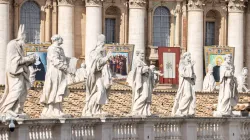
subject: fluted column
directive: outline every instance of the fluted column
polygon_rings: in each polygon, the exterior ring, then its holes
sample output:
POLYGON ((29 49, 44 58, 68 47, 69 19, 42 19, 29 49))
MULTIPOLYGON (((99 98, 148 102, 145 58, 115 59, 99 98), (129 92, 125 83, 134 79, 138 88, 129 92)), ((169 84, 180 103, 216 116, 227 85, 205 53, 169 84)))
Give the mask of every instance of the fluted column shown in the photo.
POLYGON ((6 49, 9 39, 9 1, 7 0, 0 0, 0 83, 1 85, 5 84, 5 69, 6 53, 6 49))
POLYGON ((51 22, 52 16, 51 12, 53 7, 52 2, 51 0, 47 0, 46 2, 45 9, 46 16, 45 23, 45 42, 51 42, 51 38, 52 34, 51 36, 52 31, 52 27, 51 24, 52 26, 51 22))
MULTIPOLYGON (((145 24, 146 8, 145 10, 146 5, 146 1, 144 0, 130 0, 129 3, 129 40, 129 44, 133 44, 135 45, 134 50, 142 50, 145 52, 146 48, 145 47, 145 24)), ((135 51, 134 51, 134 53, 137 52, 135 51)), ((133 55, 135 56, 135 54, 133 55)))
POLYGON ((64 42, 62 48, 63 46, 64 51, 66 56, 70 57, 74 56, 74 2, 76 1, 72 0, 59 0, 58 3, 58 34, 63 37, 64 42))
POLYGON ((85 62, 88 67, 89 57, 89 53, 95 48, 97 41, 97 39, 98 35, 102 33, 102 4, 100 0, 86 0, 86 30, 85 47, 85 62))
POLYGON ((228 7, 228 46, 233 47, 235 47, 234 66, 235 64, 235 74, 236 76, 240 74, 244 64, 244 10, 245 4, 244 6, 245 0, 229 0, 228 7))
POLYGON ((175 33, 174 46, 179 47, 180 47, 180 19, 181 7, 180 2, 178 2, 175 10, 176 23, 175 24, 175 33))
POLYGON ((196 62, 194 66, 194 71, 196 75, 196 79, 195 90, 201 91, 202 90, 203 76, 203 70, 204 72, 203 65, 203 1, 199 0, 189 0, 188 3, 188 36, 187 51, 191 53, 192 57, 192 59, 196 62))

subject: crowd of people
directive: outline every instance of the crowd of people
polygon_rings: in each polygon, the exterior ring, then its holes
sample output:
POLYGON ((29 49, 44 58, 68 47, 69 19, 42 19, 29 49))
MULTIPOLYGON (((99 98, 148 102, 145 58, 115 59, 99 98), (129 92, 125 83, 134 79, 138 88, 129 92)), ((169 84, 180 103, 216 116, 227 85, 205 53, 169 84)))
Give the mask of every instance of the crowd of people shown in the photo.
POLYGON ((114 55, 108 60, 110 61, 108 61, 113 75, 119 74, 123 75, 127 75, 127 57, 124 55, 118 54, 120 55, 114 55))

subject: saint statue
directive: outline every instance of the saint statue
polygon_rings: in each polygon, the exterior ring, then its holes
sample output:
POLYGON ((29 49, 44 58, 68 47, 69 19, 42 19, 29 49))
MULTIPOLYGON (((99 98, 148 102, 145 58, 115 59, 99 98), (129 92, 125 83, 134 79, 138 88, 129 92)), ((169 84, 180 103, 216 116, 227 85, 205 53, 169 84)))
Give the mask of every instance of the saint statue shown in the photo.
POLYGON ((6 66, 5 87, 5 91, 0 101, 0 111, 1 115, 3 115, 11 117, 27 117, 23 110, 25 100, 26 100, 27 93, 27 89, 30 88, 29 74, 29 70, 28 66, 32 65, 35 61, 35 56, 33 55, 25 56, 23 46, 24 46, 26 37, 24 29, 24 25, 20 25, 17 38, 9 42, 7 46, 6 57, 6 66))
POLYGON ((175 99, 174 104, 172 111, 172 116, 194 116, 195 114, 195 104, 196 100, 194 87, 196 78, 193 67, 195 63, 194 61, 191 61, 191 55, 189 52, 185 52, 182 56, 179 65, 179 85, 175 99))
POLYGON ((216 84, 213 74, 213 68, 212 64, 209 64, 208 66, 208 70, 206 75, 204 79, 203 86, 203 91, 207 92, 211 92, 215 90, 216 84))
POLYGON ((217 110, 214 115, 215 116, 219 117, 224 116, 231 116, 233 107, 237 105, 238 101, 237 81, 234 76, 234 72, 235 68, 232 61, 232 55, 230 54, 226 54, 224 59, 224 63, 221 65, 220 74, 220 84, 219 95, 218 99, 217 110))
POLYGON ((63 44, 63 40, 61 36, 59 35, 53 35, 51 39, 53 44, 48 48, 47 55, 47 73, 46 71, 45 81, 42 94, 40 100, 41 103, 44 104, 44 108, 41 114, 42 119, 43 118, 52 118, 65 117, 69 117, 69 115, 64 114, 63 111, 62 106, 63 98, 68 94, 67 83, 67 74, 69 73, 70 69, 69 64, 68 63, 70 58, 68 58, 65 56, 63 48, 60 46, 63 44))
POLYGON ((248 84, 247 83, 248 70, 247 67, 244 67, 242 70, 242 72, 240 76, 239 75, 237 79, 238 85, 238 89, 237 87, 238 91, 239 92, 249 92, 249 90, 247 87, 248 84))
POLYGON ((105 36, 101 34, 101 35, 98 36, 98 39, 96 47, 90 53, 90 62, 87 68, 86 90, 86 103, 82 113, 82 116, 88 116, 105 115, 101 108, 102 106, 103 105, 108 103, 109 92, 112 82, 112 74, 108 62, 109 58, 113 55, 109 52, 105 57, 104 52, 105 36))
POLYGON ((148 67, 144 61, 144 53, 143 51, 139 51, 139 55, 137 59, 136 60, 135 65, 133 69, 129 75, 133 77, 128 77, 127 81, 132 88, 132 107, 131 114, 129 115, 136 116, 150 116, 151 114, 150 110, 152 99, 152 95, 153 89, 155 85, 155 75, 159 74, 157 70, 156 72, 153 66, 148 67))
POLYGON ((87 64, 82 63, 81 66, 81 68, 77 69, 75 75, 75 82, 85 81, 87 76, 86 65, 87 64))

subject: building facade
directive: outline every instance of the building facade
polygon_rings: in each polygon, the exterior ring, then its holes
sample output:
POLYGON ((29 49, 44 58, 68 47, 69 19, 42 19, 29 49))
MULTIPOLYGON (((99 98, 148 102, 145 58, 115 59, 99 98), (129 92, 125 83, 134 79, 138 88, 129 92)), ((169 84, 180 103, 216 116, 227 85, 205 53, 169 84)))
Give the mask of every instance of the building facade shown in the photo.
POLYGON ((64 41, 63 47, 67 56, 75 56, 88 62, 88 54, 95 46, 97 35, 102 33, 106 35, 106 43, 135 44, 135 50, 139 49, 145 51, 147 61, 153 63, 158 60, 157 51, 157 46, 174 47, 179 47, 184 51, 190 51, 194 60, 196 61, 195 70, 197 76, 196 89, 200 91, 202 87, 204 64, 204 55, 203 50, 205 46, 215 45, 235 47, 235 58, 236 74, 240 73, 242 68, 246 66, 250 69, 250 33, 250 3, 246 0, 104 0, 106 1, 98 0, 23 0, 0 0, 0 78, 0 84, 4 84, 6 47, 8 42, 17 36, 18 28, 20 24, 24 24, 27 34, 27 42, 34 44, 50 43, 51 36, 55 34, 59 34, 63 37, 64 41))

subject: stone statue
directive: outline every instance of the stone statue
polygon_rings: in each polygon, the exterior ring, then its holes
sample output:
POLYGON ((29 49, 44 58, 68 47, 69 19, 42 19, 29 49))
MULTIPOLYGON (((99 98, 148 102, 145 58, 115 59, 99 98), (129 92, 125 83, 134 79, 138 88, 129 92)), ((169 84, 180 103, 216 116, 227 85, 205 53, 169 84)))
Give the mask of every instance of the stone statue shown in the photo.
POLYGON ((61 36, 59 35, 53 35, 51 39, 53 44, 48 48, 47 55, 47 70, 45 78, 45 84, 44 82, 43 92, 41 96, 40 101, 44 106, 44 108, 41 114, 41 118, 52 118, 65 117, 69 117, 69 115, 64 114, 62 109, 62 105, 63 99, 67 94, 68 93, 67 84, 67 74, 70 73, 70 64, 67 62, 71 62, 67 59, 71 59, 65 56, 63 48, 60 46, 63 44, 63 40, 61 36))
POLYGON ((81 66, 81 68, 77 69, 75 75, 75 82, 85 81, 87 77, 86 64, 82 63, 81 66))
POLYGON ((34 87, 34 84, 36 80, 35 76, 36 78, 36 72, 42 70, 40 69, 32 67, 34 66, 29 66, 30 75, 29 78, 31 86, 32 87, 34 87))
POLYGON ((195 104, 196 100, 194 87, 196 78, 196 76, 194 72, 193 67, 195 63, 194 61, 191 61, 191 55, 189 52, 185 52, 182 56, 179 65, 179 88, 178 88, 174 103, 174 105, 172 111, 172 116, 194 116, 195 114, 195 104))
POLYGON ((67 83, 68 85, 72 84, 76 82, 75 79, 75 74, 77 69, 76 68, 77 63, 78 59, 74 57, 70 58, 67 58, 68 69, 67 76, 67 83))
POLYGON ((132 77, 131 79, 127 79, 127 81, 132 88, 132 107, 131 114, 129 115, 136 116, 149 116, 151 115, 150 108, 152 99, 152 95, 153 89, 155 85, 155 75, 161 74, 154 70, 154 66, 148 67, 144 61, 144 52, 140 50, 138 58, 135 64, 134 70, 131 71, 131 75, 132 77))
POLYGON ((247 89, 247 84, 248 86, 247 81, 248 71, 247 67, 244 67, 242 70, 242 72, 240 76, 239 75, 237 79, 238 85, 238 89, 237 87, 238 91, 239 92, 249 92, 249 89, 247 89))
POLYGON ((129 82, 133 80, 132 77, 133 79, 133 75, 136 65, 137 61, 141 59, 139 59, 140 50, 136 50, 136 55, 133 60, 132 64, 132 68, 130 72, 129 72, 127 77, 127 81, 126 81, 129 85, 130 86, 132 87, 133 86, 129 84, 132 82, 129 82))
POLYGON ((212 64, 209 64, 208 66, 208 70, 206 75, 204 79, 203 86, 203 91, 207 92, 211 92, 215 90, 216 86, 216 84, 213 74, 213 68, 212 64))
POLYGON ((105 36, 101 34, 101 35, 98 36, 98 39, 96 47, 90 53, 90 65, 87 66, 87 70, 86 89, 86 103, 82 113, 82 116, 90 116, 103 115, 107 115, 101 110, 102 105, 107 104, 108 102, 109 91, 112 83, 112 74, 108 63, 107 63, 109 59, 112 55, 110 51, 109 53, 108 51, 107 56, 104 56, 104 52, 105 36))
POLYGON ((237 105, 238 101, 237 81, 234 76, 234 72, 235 68, 232 61, 232 55, 230 54, 226 54, 224 60, 225 60, 221 67, 220 72, 220 84, 219 95, 218 99, 217 110, 214 114, 214 116, 220 117, 221 116, 231 116, 232 114, 232 110, 235 105, 237 105))
POLYGON ((24 29, 24 25, 20 25, 20 27, 18 33, 17 38, 9 42, 7 46, 6 57, 6 66, 5 87, 5 91, 0 101, 0 113, 2 116, 11 117, 27 117, 23 110, 24 103, 26 99, 27 93, 27 89, 30 88, 29 74, 29 70, 28 66, 32 65, 35 61, 35 56, 33 55, 25 56, 23 47, 25 43, 25 39, 26 37, 24 29))

